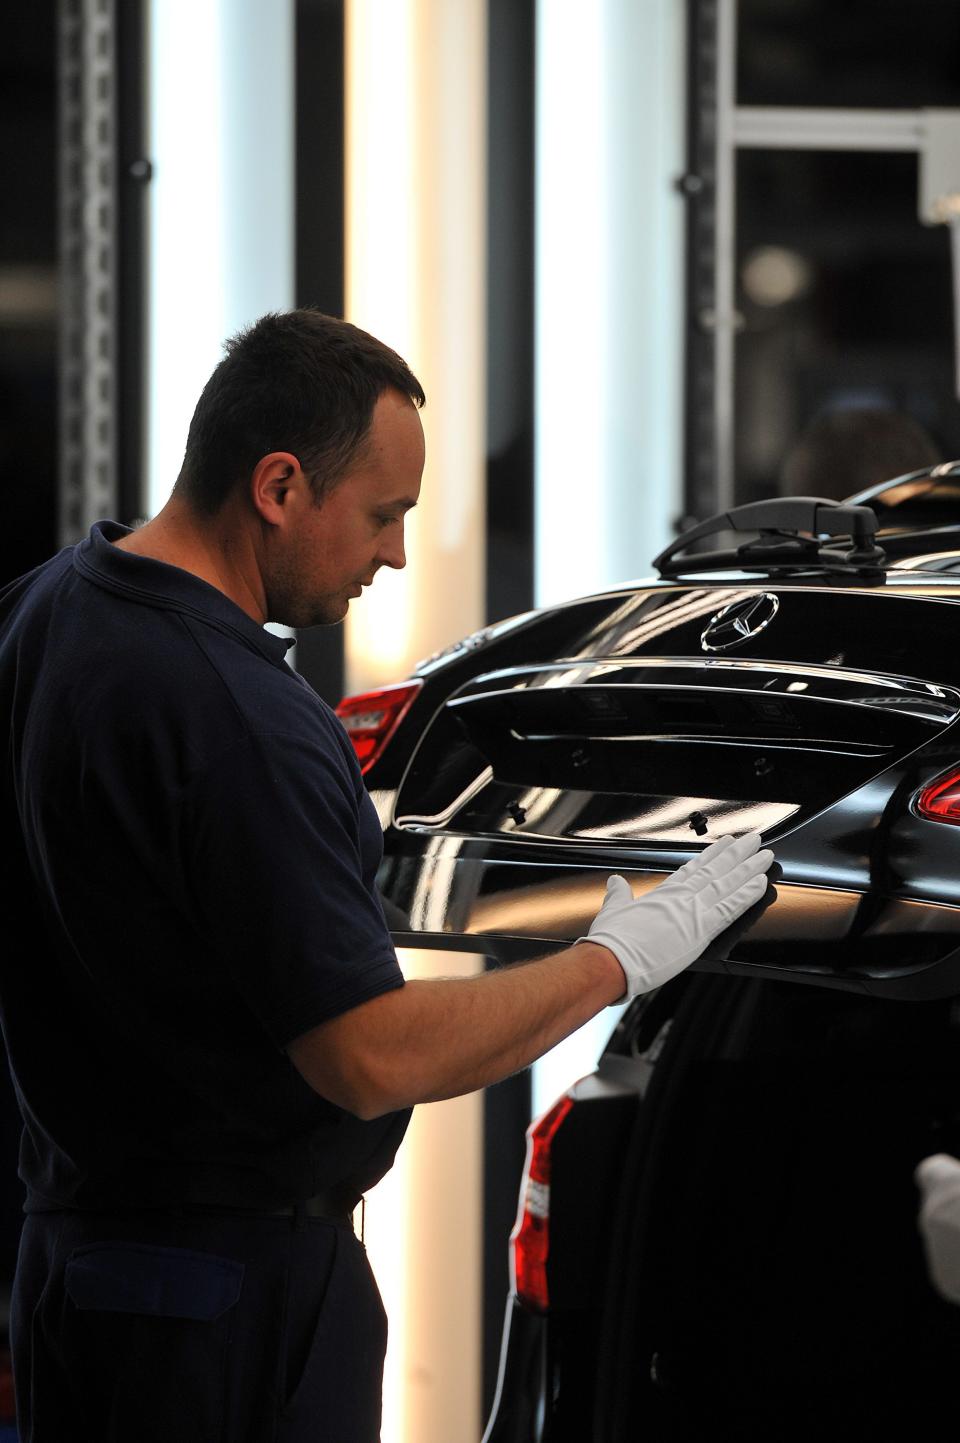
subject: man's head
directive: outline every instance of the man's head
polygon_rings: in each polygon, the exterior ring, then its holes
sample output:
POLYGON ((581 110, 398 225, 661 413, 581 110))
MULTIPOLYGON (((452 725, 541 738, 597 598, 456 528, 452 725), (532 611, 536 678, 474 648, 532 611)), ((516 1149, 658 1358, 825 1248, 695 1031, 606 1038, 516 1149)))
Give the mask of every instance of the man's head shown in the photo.
POLYGON ((418 502, 424 459, 424 441, 418 411, 407 397, 391 386, 375 402, 367 437, 318 504, 310 485, 294 458, 286 453, 270 453, 255 466, 249 489, 257 522, 257 560, 266 618, 297 628, 338 622, 345 616, 351 599, 358 597, 383 565, 396 570, 405 566, 405 515, 418 502))
POLYGON ((226 355, 213 372, 200 397, 192 419, 176 492, 199 516, 214 516, 237 487, 246 487, 259 460, 272 452, 290 452, 297 458, 319 504, 358 456, 367 438, 376 403, 385 390, 394 390, 418 407, 424 405, 424 390, 405 362, 387 346, 351 324, 309 309, 266 315, 225 343, 226 355))
POLYGON ((397 354, 360 329, 313 310, 267 315, 226 343, 227 354, 205 386, 191 423, 183 466, 171 500, 187 507, 207 539, 217 536, 218 574, 245 579, 223 588, 257 617, 298 627, 337 622, 382 566, 400 568, 405 564, 404 516, 418 500, 425 448, 418 410, 425 400, 420 383, 397 354))

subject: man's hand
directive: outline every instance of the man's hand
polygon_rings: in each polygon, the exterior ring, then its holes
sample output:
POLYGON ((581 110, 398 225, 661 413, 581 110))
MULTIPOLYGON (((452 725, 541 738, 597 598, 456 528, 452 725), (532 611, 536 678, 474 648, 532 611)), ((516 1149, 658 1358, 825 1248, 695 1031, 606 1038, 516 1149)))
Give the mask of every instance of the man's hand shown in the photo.
POLYGON ((640 899, 635 899, 626 880, 617 874, 609 878, 606 898, 585 939, 605 946, 617 956, 626 978, 626 998, 657 988, 697 959, 714 939, 764 896, 767 888, 767 872, 774 860, 772 851, 760 848, 760 834, 753 832, 735 840, 729 837, 721 838, 640 899))
POLYGON ((915 1179, 921 1191, 922 1201, 918 1222, 925 1249, 929 1274, 934 1287, 948 1301, 960 1304, 960 1161, 943 1152, 924 1159, 916 1169, 915 1179))

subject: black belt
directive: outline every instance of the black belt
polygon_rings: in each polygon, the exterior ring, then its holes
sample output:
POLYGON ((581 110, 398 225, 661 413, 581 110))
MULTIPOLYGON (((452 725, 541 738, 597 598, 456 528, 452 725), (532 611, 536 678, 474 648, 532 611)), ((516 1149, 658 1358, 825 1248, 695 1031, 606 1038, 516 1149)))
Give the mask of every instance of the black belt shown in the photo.
POLYGON ((254 1204, 246 1205, 212 1203, 185 1203, 182 1208, 186 1212, 214 1213, 222 1215, 267 1218, 296 1218, 300 1217, 350 1223, 354 1211, 361 1201, 361 1196, 352 1190, 332 1189, 295 1203, 275 1208, 261 1207, 254 1204))
POLYGON ((173 1216, 196 1214, 258 1218, 307 1218, 350 1223, 355 1210, 363 1201, 363 1196, 350 1187, 337 1187, 322 1192, 301 1201, 274 1208, 268 1206, 210 1201, 188 1200, 176 1203, 104 1205, 94 1208, 75 1209, 45 1208, 35 1210, 40 1212, 59 1211, 152 1214, 162 1214, 173 1216))
POLYGON ((264 1215, 272 1217, 290 1217, 305 1216, 310 1218, 337 1221, 350 1221, 354 1211, 361 1201, 359 1197, 349 1204, 339 1197, 322 1194, 285 1207, 267 1211, 264 1215))

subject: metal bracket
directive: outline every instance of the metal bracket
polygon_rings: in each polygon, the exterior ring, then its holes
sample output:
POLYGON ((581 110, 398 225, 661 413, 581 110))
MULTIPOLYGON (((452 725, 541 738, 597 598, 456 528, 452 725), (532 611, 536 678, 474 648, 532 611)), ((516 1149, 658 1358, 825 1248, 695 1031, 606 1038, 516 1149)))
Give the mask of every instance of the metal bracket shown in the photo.
POLYGON ((960 217, 960 110, 922 110, 922 138, 919 148, 919 212, 921 221, 926 224, 953 223, 960 217))
POLYGON ((923 112, 925 134, 920 153, 919 204, 920 220, 926 224, 946 224, 950 227, 955 348, 955 392, 960 398, 960 111, 930 109, 923 112))
POLYGON ((739 107, 733 111, 732 140, 734 147, 802 150, 905 151, 917 153, 919 169, 918 217, 925 225, 948 224, 951 230, 952 280, 955 335, 955 390, 960 398, 960 110, 935 108, 910 111, 760 107, 739 107))

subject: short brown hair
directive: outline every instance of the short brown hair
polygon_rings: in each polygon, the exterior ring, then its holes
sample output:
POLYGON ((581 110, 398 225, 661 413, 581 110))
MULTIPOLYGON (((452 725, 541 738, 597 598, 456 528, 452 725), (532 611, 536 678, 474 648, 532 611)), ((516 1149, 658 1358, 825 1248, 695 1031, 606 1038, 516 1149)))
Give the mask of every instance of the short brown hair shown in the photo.
POLYGON ((208 380, 195 408, 176 488, 201 514, 214 515, 236 486, 249 477, 260 458, 276 450, 295 454, 309 479, 317 502, 331 489, 365 442, 377 400, 387 389, 395 389, 419 407, 426 401, 422 386, 402 358, 373 336, 345 321, 308 308, 266 315, 225 342, 226 354, 208 380))

